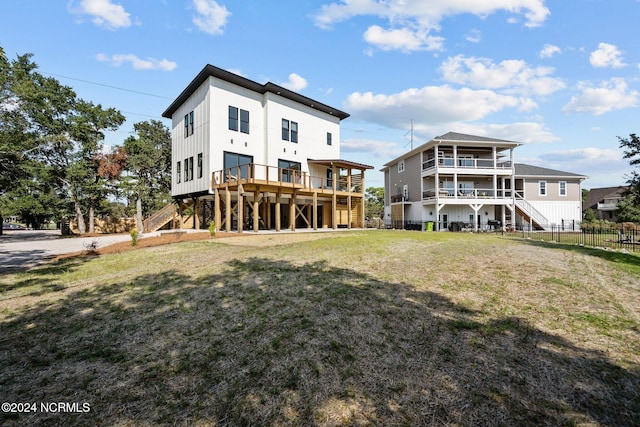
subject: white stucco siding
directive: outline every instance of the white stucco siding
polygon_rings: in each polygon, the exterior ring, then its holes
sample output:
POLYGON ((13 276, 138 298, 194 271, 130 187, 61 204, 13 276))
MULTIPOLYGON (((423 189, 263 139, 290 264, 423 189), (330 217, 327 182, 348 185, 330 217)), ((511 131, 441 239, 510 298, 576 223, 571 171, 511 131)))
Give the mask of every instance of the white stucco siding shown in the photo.
POLYGON ((214 154, 211 164, 212 172, 224 170, 224 151, 252 156, 255 164, 266 164, 264 121, 263 95, 219 79, 210 78, 211 92, 210 102, 211 106, 211 147, 214 154), (229 130, 229 110, 230 106, 249 112, 249 134, 239 131, 229 130))
POLYGON ((211 176, 207 172, 207 166, 210 159, 209 135, 210 129, 209 103, 205 101, 208 97, 208 86, 202 84, 172 116, 172 181, 171 192, 172 196, 207 191, 210 187, 211 176), (192 156, 194 160, 194 180, 184 181, 184 161, 192 156), (192 111, 194 112, 194 126, 193 133, 185 137, 185 116, 192 111), (203 156, 203 178, 197 178, 197 157, 200 152, 203 156), (181 163, 181 175, 179 184, 177 177, 177 162, 181 163))
POLYGON ((272 93, 267 92, 265 96, 266 113, 267 157, 267 163, 271 166, 277 166, 279 159, 297 162, 301 164, 302 171, 310 173, 309 167, 307 163, 307 159, 338 159, 340 155, 340 122, 338 118, 292 101, 272 93), (282 135, 282 119, 284 119, 298 123, 298 143, 283 140, 282 135), (332 133, 332 145, 327 145, 327 133, 332 133))

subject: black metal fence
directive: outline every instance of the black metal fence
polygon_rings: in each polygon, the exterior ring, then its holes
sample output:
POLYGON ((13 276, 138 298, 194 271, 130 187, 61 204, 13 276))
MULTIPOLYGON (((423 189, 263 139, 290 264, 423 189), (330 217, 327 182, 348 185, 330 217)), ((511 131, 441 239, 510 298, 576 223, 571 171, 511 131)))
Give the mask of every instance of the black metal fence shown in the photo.
POLYGON ((640 252, 640 231, 635 227, 630 227, 624 228, 620 227, 591 227, 583 225, 579 231, 568 231, 561 226, 555 226, 548 230, 542 231, 537 231, 523 230, 512 234, 535 240, 556 242, 564 244, 579 245, 616 249, 624 249, 633 252, 640 252))

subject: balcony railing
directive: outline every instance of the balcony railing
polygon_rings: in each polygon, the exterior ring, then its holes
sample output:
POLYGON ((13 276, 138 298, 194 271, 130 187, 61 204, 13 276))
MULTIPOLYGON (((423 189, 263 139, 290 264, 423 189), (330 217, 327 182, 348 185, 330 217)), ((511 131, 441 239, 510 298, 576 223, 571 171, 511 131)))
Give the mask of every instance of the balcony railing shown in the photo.
POLYGON ((335 178, 336 191, 356 193, 364 193, 362 186, 363 178, 363 174, 353 174, 349 177, 344 175, 337 176, 333 179, 329 178, 310 175, 306 172, 298 170, 258 164, 252 163, 233 167, 214 172, 212 173, 213 186, 218 187, 226 185, 251 184, 258 184, 305 189, 316 189, 332 191, 335 178))
POLYGON ((508 189, 478 188, 453 189, 451 188, 431 188, 423 191, 423 200, 434 199, 437 197, 441 199, 443 198, 454 199, 508 199, 512 197, 512 192, 508 189))
POLYGON ((617 202, 599 202, 597 205, 597 210, 604 211, 613 211, 617 209, 617 202))
POLYGON ((458 158, 456 163, 453 158, 439 158, 436 163, 436 159, 431 159, 423 162, 422 167, 423 171, 437 167, 440 168, 450 168, 473 169, 510 169, 511 167, 508 162, 495 162, 491 159, 484 159, 458 158))

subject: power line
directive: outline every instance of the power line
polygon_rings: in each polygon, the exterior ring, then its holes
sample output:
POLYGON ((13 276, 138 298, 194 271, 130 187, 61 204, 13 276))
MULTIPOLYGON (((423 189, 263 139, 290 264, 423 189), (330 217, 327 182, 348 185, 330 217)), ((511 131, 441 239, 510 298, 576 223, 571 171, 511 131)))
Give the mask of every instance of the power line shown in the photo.
POLYGON ((60 78, 63 78, 77 81, 104 87, 142 95, 164 99, 173 100, 173 98, 166 97, 164 96, 147 93, 119 87, 100 83, 62 75, 41 71, 42 74, 44 74, 60 78))

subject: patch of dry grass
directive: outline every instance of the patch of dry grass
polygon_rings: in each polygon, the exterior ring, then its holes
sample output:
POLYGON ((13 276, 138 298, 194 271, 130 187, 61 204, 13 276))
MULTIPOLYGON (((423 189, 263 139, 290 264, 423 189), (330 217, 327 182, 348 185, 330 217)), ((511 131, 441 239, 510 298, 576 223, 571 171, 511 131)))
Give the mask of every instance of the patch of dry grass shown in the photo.
POLYGON ((18 425, 61 424, 294 425, 636 425, 640 423, 640 258, 631 255, 510 240, 491 235, 383 231, 266 235, 182 243, 93 258, 73 258, 30 271, 0 276, 0 400, 18 402, 66 401, 91 403, 91 412, 82 414, 0 414, 3 421, 18 425))

